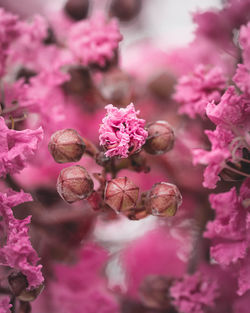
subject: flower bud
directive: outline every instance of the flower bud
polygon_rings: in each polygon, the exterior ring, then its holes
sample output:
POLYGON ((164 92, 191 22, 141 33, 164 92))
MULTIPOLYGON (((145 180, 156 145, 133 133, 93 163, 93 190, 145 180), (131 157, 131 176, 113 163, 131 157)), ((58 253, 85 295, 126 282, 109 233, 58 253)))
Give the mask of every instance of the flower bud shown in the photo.
POLYGON ((133 95, 133 82, 131 77, 126 73, 120 70, 116 69, 113 70, 108 72, 104 75, 102 80, 99 85, 99 90, 102 96, 108 103, 112 103, 114 106, 121 107, 126 106, 130 103, 131 103, 133 95))
POLYGON ((107 182, 105 190, 105 203, 109 205, 116 213, 121 213, 119 212, 125 213, 129 210, 135 208, 138 198, 139 193, 139 189, 131 180, 126 177, 120 177, 107 182))
POLYGON ((149 124, 146 128, 148 132, 148 137, 146 142, 144 146, 143 147, 147 153, 151 154, 155 154, 159 155, 164 153, 167 152, 173 148, 174 142, 174 133, 172 128, 168 122, 164 121, 157 121, 149 124))
POLYGON ((51 137, 48 147, 51 154, 56 162, 59 163, 76 162, 80 160, 85 150, 85 145, 80 135, 73 129, 63 129, 65 130, 60 130, 54 133, 51 137))
POLYGON ((147 211, 151 214, 155 216, 164 217, 168 217, 173 216, 175 215, 178 208, 181 205, 182 201, 182 197, 179 190, 178 189, 175 185, 169 183, 163 182, 154 185, 152 189, 150 191, 147 196, 146 203, 147 211))
POLYGON ((142 303, 146 306, 151 308, 158 309, 166 309, 170 307, 170 298, 169 289, 171 285, 172 280, 168 278, 162 276, 156 275, 150 275, 145 278, 140 287, 139 292, 142 303))
POLYGON ((171 73, 165 71, 161 73, 152 80, 148 85, 148 87, 152 94, 161 100, 165 101, 170 99, 174 91, 174 87, 176 83, 176 79, 174 77, 171 73))
POLYGON ((10 274, 8 278, 9 285, 13 294, 20 300, 25 302, 34 301, 41 292, 42 291, 44 286, 42 285, 36 288, 31 289, 27 290, 28 284, 27 277, 20 272, 14 273, 10 274))
POLYGON ((66 168, 61 171, 57 181, 57 190, 60 195, 65 202, 72 203, 87 198, 93 191, 94 184, 91 178, 85 168, 76 164, 75 166, 71 166, 66 168))
POLYGON ((65 5, 64 10, 68 16, 77 21, 80 20, 84 19, 87 17, 89 9, 89 4, 90 4, 89 0, 68 0, 66 4, 65 5))
POLYGON ((116 17, 122 21, 128 21, 132 19, 138 15, 141 9, 142 5, 142 0, 114 0, 111 2, 110 11, 110 15, 116 17))

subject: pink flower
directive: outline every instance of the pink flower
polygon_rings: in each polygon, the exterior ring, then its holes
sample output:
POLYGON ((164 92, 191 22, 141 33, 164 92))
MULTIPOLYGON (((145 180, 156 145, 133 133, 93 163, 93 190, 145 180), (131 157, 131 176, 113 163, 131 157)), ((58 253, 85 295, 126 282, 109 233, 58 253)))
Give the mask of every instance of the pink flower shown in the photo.
POLYGON ((250 94, 250 74, 248 68, 243 64, 238 64, 238 66, 235 74, 233 78, 233 80, 243 93, 245 93, 248 97, 250 94))
POLYGON ((131 154, 139 150, 145 142, 148 135, 148 132, 144 128, 145 120, 137 118, 139 111, 135 111, 134 105, 132 103, 125 108, 119 109, 110 104, 105 107, 107 110, 107 115, 103 119, 99 131, 100 137, 99 135, 100 144, 104 146, 107 150, 105 154, 108 157, 118 156, 122 158, 126 158, 131 154))
POLYGON ((29 216, 22 220, 17 220, 14 216, 11 208, 26 201, 32 201, 32 197, 22 191, 20 192, 15 192, 9 189, 6 193, 0 193, 0 214, 2 218, 3 228, 5 231, 4 235, 6 238, 6 242, 0 249, 0 264, 21 271, 27 278, 29 284, 29 288, 38 287, 43 281, 43 277, 41 271, 41 265, 36 265, 39 259, 31 244, 29 237, 27 224, 29 224, 31 217, 29 216))
POLYGON ((216 212, 215 219, 207 223, 207 229, 203 236, 212 239, 213 244, 210 251, 212 258, 225 268, 230 266, 231 271, 238 272, 238 287, 239 285, 238 294, 240 295, 244 294, 247 290, 250 290, 250 283, 249 279, 250 271, 250 267, 249 263, 250 255, 248 251, 250 243, 250 238, 249 234, 250 228, 250 219, 249 204, 248 204, 250 196, 250 179, 246 179, 241 187, 239 195, 238 196, 235 187, 227 192, 219 194, 212 194, 209 198, 213 209, 214 208, 216 212))
POLYGON ((226 127, 230 128, 233 126, 240 125, 245 123, 249 117, 250 112, 246 111, 249 107, 249 102, 245 100, 243 96, 237 94, 235 88, 231 85, 226 91, 221 98, 220 102, 217 104, 213 101, 208 104, 206 110, 207 115, 211 121, 217 125, 222 124, 226 127))
POLYGON ((191 276, 187 275, 182 279, 176 282, 170 290, 171 294, 173 298, 173 303, 178 309, 178 311, 185 313, 202 313, 206 311, 203 309, 214 308, 216 299, 219 295, 219 286, 217 281, 210 274, 203 271, 199 271, 191 276))
POLYGON ((223 90, 226 86, 226 80, 221 69, 219 67, 215 67, 210 70, 201 64, 196 67, 192 75, 188 75, 181 77, 176 87, 176 92, 174 96, 174 99, 181 104, 180 113, 185 113, 192 118, 194 118, 196 114, 203 116, 205 115, 206 107, 208 102, 211 101, 219 102, 221 94, 223 90))
POLYGON ((37 149, 39 142, 43 139, 43 134, 42 127, 36 130, 32 130, 28 129, 21 131, 16 131, 8 128, 5 123, 4 119, 0 116, 0 177, 4 176, 8 173, 12 174, 17 173, 22 170, 34 155, 37 149))
POLYGON ((118 303, 106 287, 106 282, 103 269, 108 259, 108 253, 101 247, 96 244, 90 242, 79 252, 79 259, 77 263, 70 266, 57 264, 54 268, 54 280, 47 286, 49 291, 49 297, 47 297, 45 293, 41 295, 39 301, 43 300, 45 303, 53 308, 52 312, 73 313, 119 313, 118 303))
POLYGON ((105 16, 100 13, 87 20, 80 21, 72 25, 69 34, 68 42, 69 48, 75 56, 80 63, 85 66, 92 64, 97 64, 101 66, 105 66, 106 62, 110 60, 114 57, 114 52, 118 47, 118 43, 122 40, 122 36, 119 31, 117 23, 115 19, 112 19, 109 21, 106 20, 105 16))
POLYGON ((0 76, 2 76, 3 75, 5 71, 5 67, 6 59, 9 54, 9 47, 13 40, 18 37, 20 31, 18 27, 18 20, 17 16, 13 15, 10 13, 5 12, 4 9, 0 8, 0 76))
MULTIPOLYGON (((121 253, 121 260, 126 272, 128 295, 134 298, 138 298, 138 291, 139 287, 145 278, 149 275, 161 275, 165 277, 181 277, 185 271, 186 263, 181 260, 178 255, 180 248, 180 242, 171 236, 164 226, 149 231, 143 236, 131 242, 121 253)), ((189 245, 187 235, 185 244, 189 245)))
POLYGON ((219 176, 218 176, 224 167, 227 159, 231 158, 230 144, 234 138, 233 133, 229 130, 225 129, 221 126, 217 126, 216 131, 205 131, 205 132, 209 139, 212 145, 211 151, 207 151, 202 149, 193 149, 193 161, 194 165, 198 164, 202 164, 207 165, 207 168, 205 169, 203 186, 207 188, 215 188, 218 180, 220 180, 219 176))

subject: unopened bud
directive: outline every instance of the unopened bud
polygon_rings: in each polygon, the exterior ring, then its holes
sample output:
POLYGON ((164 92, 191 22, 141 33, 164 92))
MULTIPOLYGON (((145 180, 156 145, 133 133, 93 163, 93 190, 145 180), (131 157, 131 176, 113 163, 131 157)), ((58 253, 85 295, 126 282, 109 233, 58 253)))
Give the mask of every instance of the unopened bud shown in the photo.
POLYGON ((110 71, 105 74, 99 86, 99 90, 104 99, 109 103, 111 103, 114 105, 119 107, 126 106, 130 103, 131 103, 133 94, 133 85, 132 78, 126 73, 120 70, 116 69, 111 71, 110 71))
POLYGON ((182 202, 182 198, 181 194, 179 190, 175 185, 168 183, 164 182, 159 183, 155 184, 148 194, 146 201, 146 205, 148 213, 154 215, 154 216, 165 217, 175 216, 177 210, 181 204, 182 202))
POLYGON ((68 16, 77 21, 80 20, 84 19, 87 17, 89 9, 89 4, 90 4, 89 0, 68 0, 64 8, 64 10, 68 16))
POLYGON ((141 9, 142 5, 142 0, 113 0, 110 7, 110 15, 116 17, 122 21, 128 21, 136 17, 139 13, 141 9))
POLYGON ((9 275, 8 279, 9 285, 13 294, 20 300, 23 301, 27 302, 34 301, 41 292, 42 291, 44 286, 42 285, 36 288, 31 289, 27 289, 28 287, 28 282, 26 276, 24 275, 20 272, 16 273, 13 273, 9 275))
POLYGON ((139 292, 142 303, 146 306, 151 308, 158 309, 166 309, 170 307, 170 298, 169 289, 171 286, 172 280, 168 278, 162 276, 156 275, 151 275, 146 277, 140 287, 139 292))
POLYGON ((174 142, 174 134, 173 129, 168 122, 164 121, 158 121, 150 123, 147 127, 146 126, 148 133, 148 137, 145 145, 143 146, 146 152, 150 154, 157 154, 159 155, 164 153, 167 152, 173 148, 174 142))
POLYGON ((85 145, 80 135, 73 129, 63 129, 65 130, 60 130, 54 133, 51 137, 48 147, 51 154, 56 162, 59 163, 76 162, 80 160, 85 150, 85 145))
POLYGON ((176 80, 172 74, 167 72, 162 72, 151 81, 148 86, 149 89, 153 95, 162 100, 169 100, 174 91, 174 87, 176 83, 176 80))
POLYGON ((131 180, 126 177, 120 177, 107 182, 105 190, 105 203, 109 205, 116 213, 121 213, 119 212, 126 213, 131 209, 135 208, 138 198, 139 193, 139 189, 131 180))
POLYGON ((77 165, 68 167, 61 171, 57 181, 57 190, 60 195, 62 199, 69 203, 72 203, 79 200, 86 199, 93 191, 94 184, 86 169, 84 167, 77 165))

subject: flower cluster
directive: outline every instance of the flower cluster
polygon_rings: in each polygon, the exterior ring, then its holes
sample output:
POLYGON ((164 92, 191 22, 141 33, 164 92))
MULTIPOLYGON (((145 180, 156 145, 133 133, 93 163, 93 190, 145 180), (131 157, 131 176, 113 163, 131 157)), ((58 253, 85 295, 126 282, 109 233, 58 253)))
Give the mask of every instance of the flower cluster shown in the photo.
POLYGON ((200 63, 195 69, 192 75, 184 76, 180 79, 176 88, 176 92, 174 98, 177 102, 183 104, 180 108, 179 112, 187 114, 190 118, 195 118, 196 114, 204 117, 206 111, 207 103, 213 100, 217 104, 220 100, 222 91, 226 88, 226 80, 220 67, 215 67, 210 69, 200 63))
POLYGON ((118 43, 122 40, 122 35, 120 34, 116 20, 113 19, 108 22, 105 17, 100 13, 88 20, 84 21, 80 21, 74 24, 71 28, 69 34, 68 41, 68 45, 73 54, 78 61, 84 66, 95 64, 104 67, 108 61, 115 57, 115 51, 118 47, 118 43))

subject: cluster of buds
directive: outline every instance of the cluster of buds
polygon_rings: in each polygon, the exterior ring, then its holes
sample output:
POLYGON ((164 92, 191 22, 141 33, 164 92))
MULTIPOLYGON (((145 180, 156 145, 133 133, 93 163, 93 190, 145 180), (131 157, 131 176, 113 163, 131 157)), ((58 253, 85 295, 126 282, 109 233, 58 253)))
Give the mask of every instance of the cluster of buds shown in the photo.
POLYGON ((161 217, 170 217, 175 215, 182 202, 182 197, 179 190, 175 185, 163 182, 155 184, 150 191, 142 193, 140 200, 138 202, 139 196, 139 188, 131 180, 126 177, 119 177, 107 182, 104 194, 104 200, 107 205, 113 209, 116 213, 120 213, 128 217, 129 219, 136 220, 143 218, 150 215, 161 217))
POLYGON ((93 209, 97 211, 114 210, 117 214, 121 214, 132 220, 138 220, 150 215, 161 217, 167 217, 174 216, 182 201, 181 193, 175 185, 164 182, 157 183, 149 191, 140 193, 139 188, 127 177, 117 177, 117 173, 122 169, 131 169, 138 172, 143 171, 146 173, 150 170, 146 163, 146 159, 145 152, 154 155, 159 155, 168 152, 173 148, 174 142, 174 133, 172 128, 167 121, 158 121, 150 123, 144 128, 145 121, 137 117, 139 111, 135 111, 133 104, 131 104, 125 109, 118 109, 110 105, 106 116, 103 120, 100 130, 101 144, 105 143, 105 152, 101 151, 92 143, 86 139, 81 137, 74 129, 68 129, 60 130, 53 134, 48 146, 51 154, 57 163, 78 162, 85 153, 91 156, 103 169, 101 173, 93 173, 93 177, 99 181, 99 188, 95 191, 93 181, 87 170, 83 167, 79 165, 75 165, 64 168, 60 173, 57 182, 57 190, 62 199, 70 204, 80 200, 87 200, 93 209), (111 139, 117 145, 110 150, 106 150, 111 139), (126 150, 123 151, 122 140, 119 144, 121 137, 126 143, 126 150), (138 140, 137 146, 141 146, 140 149, 133 149, 134 145, 138 140), (111 181, 107 176, 108 172, 112 177, 111 181), (121 156, 118 155, 121 150, 122 152, 121 156))

